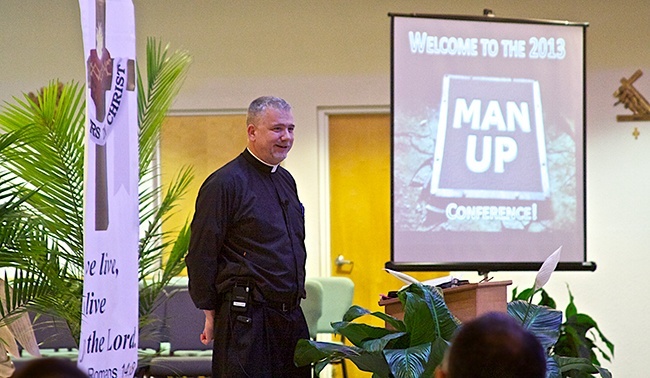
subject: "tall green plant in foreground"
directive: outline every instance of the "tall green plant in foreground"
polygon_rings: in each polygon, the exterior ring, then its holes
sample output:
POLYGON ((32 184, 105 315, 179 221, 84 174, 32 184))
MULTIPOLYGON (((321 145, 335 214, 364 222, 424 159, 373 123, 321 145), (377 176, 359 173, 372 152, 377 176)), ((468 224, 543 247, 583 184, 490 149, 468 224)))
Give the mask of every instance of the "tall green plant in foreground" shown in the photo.
MULTIPOLYGON (((441 362, 445 352, 450 344, 455 330, 463 325, 449 312, 440 289, 415 283, 399 291, 398 296, 405 310, 403 321, 381 312, 371 312, 357 306, 352 306, 345 315, 343 321, 332 324, 334 330, 347 338, 352 344, 351 346, 303 339, 298 342, 293 359, 298 366, 313 364, 319 373, 328 363, 342 358, 349 359, 361 370, 373 373, 373 378, 429 378, 441 362), (366 315, 375 316, 385 321, 388 327, 376 327, 361 323, 352 322, 366 315)), ((562 322, 562 312, 523 300, 515 300, 507 304, 507 312, 521 323, 523 327, 535 335, 548 353, 547 360, 547 378, 576 377, 590 377, 596 374, 603 378, 611 378, 610 372, 587 359, 562 355, 557 348, 562 322)), ((529 290, 534 293, 542 287, 529 290)))
MULTIPOLYGON (((24 307, 23 298, 29 298, 35 295, 40 296, 49 294, 50 288, 46 284, 51 265, 47 260, 43 261, 32 260, 25 256, 25 260, 40 267, 32 272, 26 272, 18 271, 17 275, 10 281, 6 270, 0 281, 0 348, 0 377, 9 377, 15 370, 8 356, 8 352, 15 356, 19 354, 17 342, 33 355, 39 355, 38 345, 31 328, 31 322, 27 313, 21 312, 24 307), (21 293, 22 298, 12 294, 17 290, 21 293)), ((42 251, 47 247, 40 235, 40 225, 32 216, 26 207, 25 202, 34 194, 33 190, 25 189, 23 185, 13 182, 11 174, 5 171, 0 171, 0 265, 5 267, 5 262, 12 263, 1 259, 8 254, 19 253, 23 249, 42 251)), ((17 142, 23 137, 22 132, 13 132, 0 135, 0 151, 17 142)))
MULTIPOLYGON (((345 315, 343 321, 332 324, 334 330, 347 338, 354 345, 350 346, 306 340, 299 340, 295 351, 294 360, 298 366, 313 364, 318 373, 330 362, 343 358, 351 360, 359 369, 373 373, 373 378, 429 378, 440 363, 456 329, 461 325, 449 310, 444 300, 442 290, 417 283, 413 283, 397 293, 404 310, 404 321, 399 320, 383 313, 371 313, 357 306, 351 307, 345 315), (386 322, 391 328, 375 327, 360 323, 351 323, 355 319, 368 314, 378 317, 386 322)), ((547 283, 560 260, 561 246, 545 260, 537 274, 533 287, 527 290, 526 300, 516 299, 507 304, 507 312, 525 328, 536 336, 547 353, 547 378, 576 377, 589 377, 597 373, 603 378, 611 378, 611 373, 592 359, 561 355, 566 349, 557 346, 561 341, 562 312, 546 306, 532 303, 532 296, 538 292, 543 292, 543 286, 547 283)), ((571 319, 578 314, 571 302, 566 315, 571 319)), ((562 332, 572 334, 565 325, 562 332)))
POLYGON ((460 323, 451 313, 445 303, 440 289, 419 284, 412 284, 398 292, 398 296, 404 308, 404 319, 400 320, 381 312, 371 312, 358 306, 352 306, 346 313, 342 322, 332 324, 334 330, 347 338, 354 345, 348 346, 339 344, 309 340, 299 340, 295 353, 295 363, 300 366, 314 363, 317 373, 332 361, 343 358, 349 359, 361 370, 373 373, 373 377, 382 378, 394 377, 399 378, 432 377, 435 369, 441 362, 450 340, 460 323), (382 319, 391 329, 352 322, 365 315, 369 315, 382 319))
MULTIPOLYGON (((567 323, 562 324, 562 312, 555 310, 555 303, 542 288, 548 282, 559 261, 562 247, 560 247, 544 261, 537 274, 533 287, 524 291, 518 296, 515 289, 513 293, 513 299, 508 305, 508 313, 520 321, 524 327, 536 335, 548 353, 547 364, 547 377, 568 377, 585 378, 597 374, 604 378, 611 378, 611 373, 601 366, 591 349, 596 346, 588 339, 584 338, 580 339, 573 325, 576 321, 577 312, 573 303, 573 296, 566 312, 567 323), (570 344, 583 350, 588 349, 592 354, 583 355, 565 347, 568 339, 570 344), (542 301, 537 305, 532 303, 533 296, 538 292, 542 293, 542 301)), ((602 334, 591 318, 587 317, 600 334, 601 338, 607 345, 613 356, 613 345, 602 334)), ((580 330, 586 333, 591 327, 580 330)), ((603 356, 609 360, 608 355, 603 352, 603 356)), ((579 319, 577 323, 583 323, 579 319)))
MULTIPOLYGON (((558 369, 561 364, 561 376, 567 378, 585 378, 590 377, 594 374, 598 374, 602 377, 610 377, 611 373, 602 367, 597 354, 606 360, 611 362, 614 352, 614 345, 602 332, 593 318, 586 314, 578 312, 571 292, 568 288, 569 296, 569 302, 564 312, 564 320, 559 327, 557 340, 550 348, 550 354, 558 357, 558 369), (599 346, 598 339, 603 343, 604 347, 599 346)), ((543 289, 539 291, 541 297, 537 304, 545 308, 556 309, 555 300, 543 289)), ((534 294, 531 288, 519 293, 514 289, 513 294, 513 303, 522 301, 531 302, 534 294)))
MULTIPOLYGON (((13 271, 20 281, 12 281, 13 291, 7 294, 9 302, 18 304, 9 310, 16 313, 27 310, 54 315, 63 318, 78 341, 80 330, 83 277, 83 186, 85 122, 85 89, 76 83, 60 84, 53 82, 36 93, 27 94, 4 106, 0 115, 0 128, 5 132, 20 133, 21 138, 0 151, 0 169, 15 182, 34 192, 23 202, 39 225, 30 229, 33 235, 22 245, 13 249, 0 249, 0 265, 13 271)), ((139 137, 140 159, 140 225, 143 232, 139 247, 140 307, 141 325, 147 322, 147 316, 155 305, 155 299, 167 283, 184 268, 183 257, 189 241, 188 226, 174 232, 163 232, 160 225, 173 211, 175 202, 184 192, 191 179, 191 169, 183 169, 172 182, 165 195, 159 202, 161 188, 153 185, 157 170, 152 164, 163 120, 181 86, 191 60, 187 53, 181 51, 171 52, 153 39, 149 39, 147 45, 147 68, 146 77, 138 72, 139 137), (163 250, 171 252, 165 264, 160 266, 163 250)))

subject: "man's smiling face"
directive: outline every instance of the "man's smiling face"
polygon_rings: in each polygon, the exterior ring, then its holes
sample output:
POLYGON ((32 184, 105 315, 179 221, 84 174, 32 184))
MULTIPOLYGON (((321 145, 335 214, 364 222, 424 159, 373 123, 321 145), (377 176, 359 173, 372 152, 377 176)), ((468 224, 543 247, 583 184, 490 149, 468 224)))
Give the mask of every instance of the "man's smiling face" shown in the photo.
POLYGON ((294 120, 291 111, 280 110, 269 107, 256 118, 254 124, 249 124, 247 128, 249 142, 248 147, 254 155, 268 164, 272 165, 276 165, 283 161, 287 156, 292 146, 294 139, 294 120))

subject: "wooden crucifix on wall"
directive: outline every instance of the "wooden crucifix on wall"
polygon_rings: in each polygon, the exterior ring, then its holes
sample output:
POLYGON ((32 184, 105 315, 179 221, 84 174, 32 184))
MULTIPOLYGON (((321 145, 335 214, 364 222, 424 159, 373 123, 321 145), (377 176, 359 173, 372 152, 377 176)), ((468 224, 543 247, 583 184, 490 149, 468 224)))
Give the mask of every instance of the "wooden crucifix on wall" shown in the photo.
MULTIPOLYGON (((632 110, 633 115, 617 115, 617 122, 640 121, 650 121, 650 103, 645 98, 633 85, 636 80, 642 76, 643 72, 639 69, 628 79, 624 78, 620 79, 621 85, 612 95, 619 100, 613 105, 623 104, 624 108, 632 110)), ((640 134, 640 133, 635 126, 633 133, 636 140, 640 134)))

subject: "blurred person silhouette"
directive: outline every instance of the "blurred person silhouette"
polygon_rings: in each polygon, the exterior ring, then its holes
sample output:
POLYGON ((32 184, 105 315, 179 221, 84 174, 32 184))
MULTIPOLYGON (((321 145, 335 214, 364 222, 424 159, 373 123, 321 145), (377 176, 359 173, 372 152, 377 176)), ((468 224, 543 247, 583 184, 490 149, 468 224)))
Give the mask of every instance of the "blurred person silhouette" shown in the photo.
POLYGON ((88 378, 88 376, 81 370, 77 367, 76 363, 68 359, 62 358, 49 357, 47 358, 39 358, 28 362, 23 366, 17 368, 11 378, 88 378))
POLYGON ((463 325, 453 339, 442 364, 436 370, 434 378, 546 378, 546 354, 538 339, 531 333, 525 329, 513 318, 509 314, 492 312, 483 315, 463 325))

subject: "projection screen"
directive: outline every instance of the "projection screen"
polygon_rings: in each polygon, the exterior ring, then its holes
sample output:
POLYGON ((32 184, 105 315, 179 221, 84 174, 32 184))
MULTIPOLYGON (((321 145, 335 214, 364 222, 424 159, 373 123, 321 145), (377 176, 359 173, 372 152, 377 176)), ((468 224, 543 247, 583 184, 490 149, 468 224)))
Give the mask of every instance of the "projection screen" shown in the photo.
POLYGON ((585 36, 587 24, 556 21, 453 16, 391 14, 392 31, 391 113, 392 117, 391 186, 392 243, 391 260, 385 266, 397 270, 536 270, 549 255, 562 246, 560 270, 595 270, 595 264, 586 260, 585 175, 585 36))

